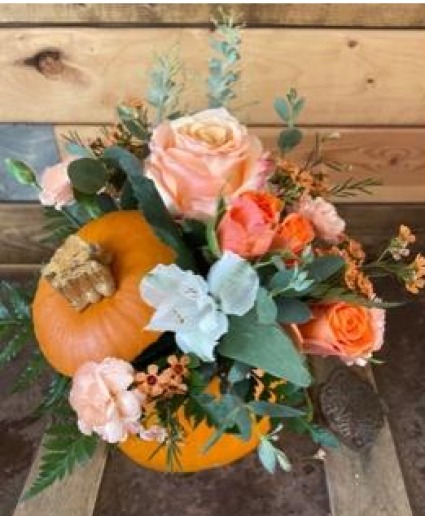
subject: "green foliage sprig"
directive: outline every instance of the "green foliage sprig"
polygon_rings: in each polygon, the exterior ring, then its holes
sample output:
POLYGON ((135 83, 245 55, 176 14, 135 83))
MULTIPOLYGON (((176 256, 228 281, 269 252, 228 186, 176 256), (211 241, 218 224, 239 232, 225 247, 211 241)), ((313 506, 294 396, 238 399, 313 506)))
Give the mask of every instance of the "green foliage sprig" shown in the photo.
POLYGON ((26 500, 36 495, 58 480, 62 479, 66 475, 71 473, 77 465, 84 465, 93 455, 97 447, 98 439, 96 436, 88 436, 81 433, 76 424, 75 420, 63 420, 59 423, 53 423, 45 432, 43 444, 43 454, 41 458, 41 466, 37 477, 28 491, 23 495, 22 500, 26 500))
POLYGON ((382 182, 373 178, 368 178, 357 180, 351 177, 346 180, 333 186, 328 192, 328 195, 335 197, 345 198, 349 197, 353 197, 361 193, 370 195, 373 193, 370 188, 382 185, 382 182))
POLYGON ((209 76, 207 81, 208 93, 208 104, 210 108, 216 108, 229 105, 227 104, 236 97, 235 86, 240 77, 241 73, 239 65, 241 40, 241 26, 237 21, 232 13, 228 13, 220 9, 218 18, 213 20, 215 28, 214 37, 210 39, 210 46, 216 53, 216 57, 209 58, 209 76))
POLYGON ((149 85, 146 98, 148 102, 156 111, 155 120, 155 124, 157 124, 166 118, 171 118, 177 114, 181 94, 184 85, 183 78, 183 68, 179 53, 179 49, 175 47, 167 53, 155 56, 154 62, 149 73, 149 85))
POLYGON ((296 126, 297 120, 305 105, 305 98, 299 97, 297 91, 293 88, 291 88, 285 98, 281 97, 276 98, 274 102, 274 108, 276 112, 289 128, 284 130, 279 134, 278 141, 279 148, 285 153, 290 151, 300 143, 303 137, 302 133, 296 126))
POLYGON ((33 338, 32 321, 31 322, 30 307, 32 290, 19 287, 5 281, 0 281, 0 337, 3 343, 3 346, 0 352, 0 366, 4 365, 16 358, 33 338))

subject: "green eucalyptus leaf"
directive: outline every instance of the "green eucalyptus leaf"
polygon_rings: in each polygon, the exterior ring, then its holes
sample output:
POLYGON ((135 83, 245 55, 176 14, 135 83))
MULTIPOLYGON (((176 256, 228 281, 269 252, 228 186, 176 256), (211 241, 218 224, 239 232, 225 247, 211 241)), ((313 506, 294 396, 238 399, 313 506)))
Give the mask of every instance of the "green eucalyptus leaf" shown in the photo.
POLYGON ((261 324, 272 324, 276 322, 277 314, 277 308, 275 303, 270 295, 266 289, 261 286, 258 291, 255 308, 256 310, 258 321, 261 324))
POLYGON ((262 438, 259 445, 257 449, 258 456, 260 461, 263 466, 269 473, 274 474, 276 467, 277 459, 274 446, 265 438, 262 438))
POLYGON ((305 100, 304 98, 300 98, 296 100, 292 107, 292 111, 294 122, 298 118, 305 105, 305 100))
POLYGON ((22 161, 16 159, 7 158, 5 161, 5 166, 8 173, 17 181, 22 184, 27 185, 37 185, 36 176, 34 172, 31 167, 22 161))
POLYGON ((229 331, 224 336, 217 349, 222 356, 234 359, 264 370, 274 376, 286 379, 297 385, 308 387, 311 380, 310 375, 305 366, 304 360, 295 348, 291 340, 285 332, 276 325, 262 325, 258 324, 255 308, 242 317, 234 316, 229 318, 229 331))
POLYGON ((282 470, 286 472, 290 472, 292 469, 291 463, 290 463, 288 458, 284 452, 282 450, 276 449, 276 456, 278 463, 282 470))
POLYGON ((280 134, 278 140, 278 144, 280 149, 284 152, 288 152, 298 145, 301 141, 303 136, 301 131, 296 128, 292 128, 284 130, 280 134))
POLYGON ((108 178, 108 174, 104 165, 98 159, 85 158, 81 158, 70 163, 68 167, 68 175, 74 189, 84 194, 96 194, 99 190, 105 186, 108 178))
POLYGON ((234 384, 242 381, 246 379, 251 370, 251 366, 248 365, 241 362, 234 362, 228 374, 227 378, 230 383, 234 384))
POLYGON ((276 112, 282 120, 283 120, 288 123, 289 122, 291 118, 291 114, 290 107, 288 103, 284 98, 279 97, 277 98, 276 98, 273 105, 276 112))
POLYGON ((287 418, 298 417, 304 415, 304 412, 294 408, 284 405, 269 402, 259 400, 261 401, 252 401, 248 403, 248 407, 257 415, 262 416, 267 416, 275 418, 287 418))
POLYGON ((288 288, 294 276, 294 271, 285 268, 278 271, 273 275, 269 282, 268 287, 273 291, 277 290, 280 291, 284 290, 288 288))
POLYGON ((297 323, 299 324, 304 323, 311 319, 312 314, 308 306, 297 298, 286 298, 279 296, 276 300, 278 313, 277 318, 280 324, 286 324, 297 323))
POLYGON ((322 282, 327 280, 345 266, 345 262, 342 257, 336 256, 322 256, 317 258, 307 266, 308 274, 318 282, 322 282))

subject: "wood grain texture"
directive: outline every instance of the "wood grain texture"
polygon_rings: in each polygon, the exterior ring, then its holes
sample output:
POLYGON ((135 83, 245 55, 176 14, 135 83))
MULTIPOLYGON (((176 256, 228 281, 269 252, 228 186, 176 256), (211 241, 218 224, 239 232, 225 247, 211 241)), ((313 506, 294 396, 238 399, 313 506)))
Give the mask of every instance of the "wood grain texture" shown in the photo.
MULTIPOLYGON (((1 4, 0 9, 0 24, 21 24, 30 25, 41 24, 64 25, 84 24, 121 25, 138 25, 153 24, 157 25, 184 24, 197 25, 210 23, 211 15, 215 12, 216 6, 207 4, 188 5, 184 4, 96 4, 81 3, 48 5, 38 4, 1 4)), ((231 8, 244 19, 247 25, 297 26, 346 26, 369 27, 425 27, 425 9, 423 5, 406 4, 408 5, 392 4, 377 5, 353 4, 343 5, 331 4, 260 4, 230 4, 231 8)))
MULTIPOLYGON (((341 181, 351 176, 360 179, 368 177, 374 177, 382 182, 382 186, 373 188, 374 195, 363 194, 354 198, 340 199, 339 202, 425 202, 425 129, 350 129, 337 129, 341 135, 339 139, 328 142, 323 151, 323 157, 327 160, 349 164, 353 167, 349 173, 331 172, 330 181, 341 181)), ((66 156, 63 136, 72 131, 77 131, 83 139, 89 140, 99 134, 101 128, 97 126, 56 126, 55 131, 61 156, 66 156)), ((314 144, 315 135, 318 130, 322 134, 335 132, 337 128, 306 128, 304 142, 288 156, 302 165, 314 144)), ((276 148, 276 142, 280 129, 276 127, 260 127, 254 126, 249 129, 261 138, 266 149, 271 150, 276 148)))
MULTIPOLYGON (((243 75, 236 104, 244 105, 241 115, 245 121, 260 125, 278 123, 272 107, 273 99, 294 86, 310 101, 300 122, 312 125, 425 125, 425 110, 420 108, 425 96, 425 31, 302 29, 246 29, 243 42, 243 75)), ((147 76, 143 72, 151 61, 154 52, 163 52, 178 42, 188 68, 184 100, 190 109, 205 109, 205 81, 198 78, 206 78, 209 30, 203 29, 153 29, 33 28, 27 29, 3 28, 0 32, 2 78, 0 82, 0 109, 3 121, 73 123, 109 123, 113 117, 115 105, 128 95, 144 94, 147 76), (46 51, 54 52, 53 64, 41 66, 40 61, 46 51)))
POLYGON ((0 264, 34 264, 43 262, 51 255, 52 249, 41 242, 49 235, 45 229, 45 223, 41 206, 36 204, 0 203, 0 264))
MULTIPOLYGON (((18 504, 12 516, 58 516, 92 516, 107 456, 106 447, 103 443, 97 449, 92 459, 83 467, 77 467, 73 474, 54 484, 46 490, 29 500, 18 504)), ((43 447, 41 443, 23 489, 23 493, 31 486, 38 473, 43 447)))
MULTIPOLYGON (((0 266, 10 270, 11 264, 24 264, 31 270, 36 264, 48 260, 53 250, 39 242, 47 236, 43 224, 42 208, 37 204, 0 204, 0 266)), ((367 203, 338 205, 338 210, 347 222, 347 230, 349 234, 362 240, 370 250, 380 249, 383 242, 397 232, 400 223, 407 224, 418 237, 425 239, 425 227, 423 223, 425 219, 425 203, 419 204, 368 204, 367 203)))
POLYGON ((34 188, 22 185, 16 182, 6 171, 4 164, 5 158, 13 158, 22 160, 31 165, 36 172, 40 172, 46 167, 52 165, 58 161, 58 151, 52 126, 48 125, 22 124, 2 124, 0 127, 0 201, 5 200, 37 200, 37 193, 34 188))
MULTIPOLYGON (((385 424, 372 448, 368 451, 356 452, 341 444, 338 449, 327 451, 325 466, 332 516, 412 516, 411 510, 388 421, 385 424)), ((315 358, 313 362, 313 367, 318 384, 325 381, 334 368, 337 362, 329 359, 315 358)), ((372 374, 370 370, 367 374, 373 383, 372 374)))

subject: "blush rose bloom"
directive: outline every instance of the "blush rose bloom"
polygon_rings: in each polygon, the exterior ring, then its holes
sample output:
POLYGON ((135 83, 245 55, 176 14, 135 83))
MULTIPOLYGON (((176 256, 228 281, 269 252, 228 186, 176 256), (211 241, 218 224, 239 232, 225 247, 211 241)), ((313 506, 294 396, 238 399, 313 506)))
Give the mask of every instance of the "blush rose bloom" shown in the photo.
POLYGON ((283 221, 279 224, 272 242, 272 249, 287 249, 296 254, 302 251, 307 245, 311 243, 315 236, 313 227, 310 221, 305 217, 297 213, 291 213, 285 217, 283 221))
POLYGON ((312 198, 307 195, 302 197, 296 209, 298 213, 310 220, 318 237, 327 242, 337 244, 345 229, 345 222, 338 214, 333 204, 326 201, 321 197, 312 198))
POLYGON ((217 230, 217 234, 220 247, 223 251, 231 251, 236 254, 245 258, 250 258, 261 256, 269 250, 274 237, 282 205, 280 200, 268 193, 254 192, 249 191, 242 194, 234 201, 224 215, 219 224, 217 230))
POLYGON ((79 368, 73 378, 69 399, 71 407, 76 411, 78 418, 78 427, 83 434, 90 435, 95 431, 101 438, 110 443, 115 443, 123 441, 128 437, 128 433, 137 433, 140 426, 139 421, 141 414, 141 395, 135 391, 128 391, 129 386, 134 382, 135 372, 130 364, 122 360, 113 358, 106 358, 101 363, 87 362, 79 368))
POLYGON ((74 196, 70 180, 67 172, 69 164, 77 158, 69 158, 53 166, 45 168, 40 181, 41 191, 39 194, 39 199, 42 204, 48 206, 53 206, 57 209, 60 209, 64 206, 74 202, 74 196))
POLYGON ((308 322, 298 326, 300 338, 298 344, 304 353, 326 356, 332 355, 337 356, 348 364, 366 365, 367 359, 371 357, 372 353, 380 349, 383 343, 385 324, 385 310, 377 308, 368 308, 343 302, 338 302, 330 304, 319 304, 312 306, 313 318, 308 322))
POLYGON ((255 136, 248 134, 246 127, 242 125, 223 108, 202 111, 191 116, 186 116, 175 120, 163 122, 154 129, 150 144, 151 153, 146 166, 147 176, 152 179, 170 211, 181 216, 203 220, 214 215, 216 210, 217 200, 220 196, 228 198, 250 189, 257 189, 264 185, 268 167, 260 140, 255 136))

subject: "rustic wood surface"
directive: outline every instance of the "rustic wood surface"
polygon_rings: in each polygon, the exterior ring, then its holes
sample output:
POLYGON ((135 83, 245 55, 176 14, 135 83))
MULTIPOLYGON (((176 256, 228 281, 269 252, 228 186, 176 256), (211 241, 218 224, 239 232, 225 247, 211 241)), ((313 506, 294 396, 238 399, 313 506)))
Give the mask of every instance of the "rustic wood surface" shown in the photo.
MULTIPOLYGON (((329 161, 334 161, 351 165, 351 169, 348 173, 330 172, 330 181, 339 182, 352 176, 359 179, 373 177, 382 182, 381 186, 373 187, 373 195, 361 194, 353 198, 340 198, 337 202, 425 202, 425 129, 356 129, 327 127, 329 128, 306 128, 304 142, 287 156, 300 164, 304 163, 314 144, 315 135, 318 131, 322 134, 337 132, 341 135, 339 139, 330 141, 323 147, 323 157, 329 161)), ((61 156, 66 156, 64 136, 75 130, 86 141, 100 134, 101 126, 79 125, 81 126, 55 126, 55 132, 61 156)), ((276 148, 276 142, 280 129, 276 127, 260 127, 254 126, 249 129, 261 138, 265 149, 271 150, 276 148)))
POLYGON ((50 247, 42 242, 49 234, 45 229, 45 222, 41 207, 39 204, 24 204, 0 203, 0 264, 10 265, 11 264, 35 264, 40 263, 46 259, 50 255, 52 251, 50 247))
MULTIPOLYGON (((244 33, 243 54, 243 74, 238 102, 246 107, 241 111, 242 119, 260 125, 278 123, 272 107, 273 99, 294 85, 310 102, 300 122, 312 125, 425 125, 425 110, 418 108, 425 89, 425 31, 329 29, 248 29, 244 33)), ((209 31, 205 29, 159 29, 31 28, 27 29, 3 28, 0 32, 2 78, 0 82, 0 108, 3 122, 106 123, 111 121, 115 105, 128 95, 144 94, 146 82, 146 68, 155 52, 162 52, 178 42, 187 67, 185 99, 191 109, 205 108, 205 84, 198 77, 206 77, 209 31)))
MULTIPOLYGON (((412 516, 412 513, 389 425, 387 419, 373 446, 370 450, 359 452, 351 450, 342 444, 335 450, 328 450, 325 461, 325 466, 332 516, 412 516)), ((315 377, 318 383, 324 382, 338 364, 338 360, 316 358, 313 362, 315 377)), ((373 383, 372 373, 370 369, 366 374, 373 383)))
MULTIPOLYGON (((78 467, 73 474, 54 484, 38 495, 26 501, 19 503, 12 516, 52 516, 60 514, 62 516, 92 516, 107 457, 106 445, 102 444, 98 448, 93 457, 84 467, 78 467)), ((30 488, 37 475, 43 450, 43 444, 41 443, 24 486, 23 493, 30 488)))
MULTIPOLYGON (((34 203, 18 204, 0 203, 0 265, 7 266, 14 264, 21 264, 29 269, 46 260, 53 253, 50 246, 40 243, 47 235, 44 225, 44 220, 41 207, 34 203)), ((338 210, 347 221, 347 231, 355 237, 361 238, 367 247, 379 248, 388 238, 397 233, 399 225, 402 222, 410 227, 420 238, 425 238, 425 227, 423 223, 425 211, 425 204, 401 204, 397 205, 385 204, 361 204, 340 204, 338 210)))
POLYGON ((52 125, 18 124, 2 124, 0 127, 0 201, 6 200, 10 201, 19 200, 35 200, 37 197, 37 193, 33 188, 19 184, 7 174, 4 164, 4 159, 9 158, 14 158, 22 160, 31 165, 36 172, 40 172, 47 166, 52 165, 58 161, 58 151, 52 125))
MULTIPOLYGON (((217 6, 206 4, 189 5, 185 4, 94 4, 80 3, 47 5, 39 4, 1 4, 0 9, 0 25, 20 24, 25 25, 43 24, 62 25, 87 24, 122 25, 163 25, 178 24, 191 25, 208 24, 217 6)), ((406 4, 391 4, 377 5, 351 4, 345 5, 325 4, 229 4, 234 11, 241 15, 248 25, 294 26, 346 26, 369 27, 425 27, 425 9, 424 5, 406 4)))

